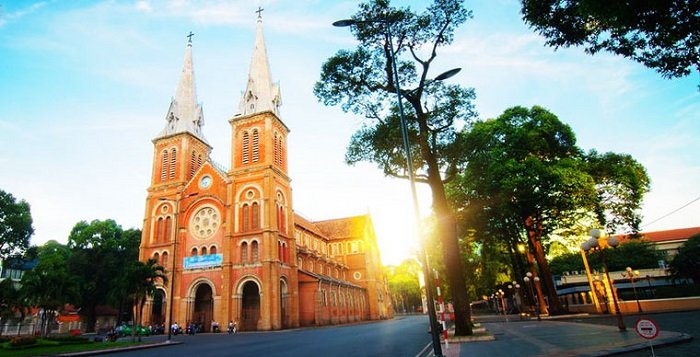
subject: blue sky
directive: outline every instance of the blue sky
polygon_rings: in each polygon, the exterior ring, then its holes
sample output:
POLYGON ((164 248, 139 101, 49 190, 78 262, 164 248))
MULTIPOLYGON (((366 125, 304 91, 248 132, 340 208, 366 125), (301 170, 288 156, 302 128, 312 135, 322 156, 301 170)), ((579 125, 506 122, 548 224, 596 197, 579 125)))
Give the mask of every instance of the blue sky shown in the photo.
MULTIPOLYGON (((229 167, 230 127, 227 120, 235 114, 246 79, 253 43, 257 7, 262 5, 265 32, 273 79, 280 82, 282 93, 281 119, 290 127, 289 154, 295 210, 314 221, 372 212, 385 262, 396 263, 412 249, 416 234, 410 229, 412 213, 408 183, 382 177, 381 171, 366 163, 352 167, 343 164, 345 148, 352 133, 360 127, 361 118, 318 103, 311 91, 324 61, 338 50, 356 45, 347 29, 331 27, 331 23, 355 13, 357 1, 300 0, 294 1, 18 1, 0 0, 0 188, 30 202, 36 231, 31 243, 40 244, 52 238, 64 242, 76 221, 113 218, 124 227, 140 227, 151 170, 152 139, 163 128, 170 98, 174 95, 189 31, 194 31, 193 48, 198 97, 204 107, 204 135, 214 147, 212 159, 229 167)), ((580 48, 553 50, 521 21, 517 0, 467 2, 475 17, 458 30, 454 44, 440 51, 433 75, 457 66, 464 69, 449 81, 476 88, 476 106, 482 119, 495 117, 512 105, 543 105, 572 127, 582 148, 629 153, 647 167, 653 188, 644 201, 644 231, 700 226, 700 200, 659 221, 661 217, 700 197, 700 97, 698 72, 684 79, 667 80, 639 64, 611 55, 586 56, 580 48)), ((430 195, 421 189, 422 212, 428 213, 430 195)), ((421 10, 426 1, 395 1, 421 10)))

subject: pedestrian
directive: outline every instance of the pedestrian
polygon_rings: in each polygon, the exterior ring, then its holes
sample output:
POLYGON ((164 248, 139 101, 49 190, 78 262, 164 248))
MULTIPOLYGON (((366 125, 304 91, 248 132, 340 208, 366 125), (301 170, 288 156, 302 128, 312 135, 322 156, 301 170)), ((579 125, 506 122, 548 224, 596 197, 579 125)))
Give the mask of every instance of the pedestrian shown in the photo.
POLYGON ((235 334, 236 330, 236 323, 232 321, 230 321, 228 325, 228 335, 235 334))

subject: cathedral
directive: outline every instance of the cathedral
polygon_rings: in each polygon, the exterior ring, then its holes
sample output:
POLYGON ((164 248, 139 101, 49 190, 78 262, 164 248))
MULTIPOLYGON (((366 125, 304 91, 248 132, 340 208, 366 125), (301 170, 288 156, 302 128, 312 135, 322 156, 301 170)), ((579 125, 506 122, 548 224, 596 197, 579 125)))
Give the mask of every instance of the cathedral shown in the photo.
POLYGON ((168 283, 159 283, 157 291, 147 302, 142 311, 144 324, 196 323, 208 332, 214 322, 224 326, 230 321, 236 321, 240 330, 273 330, 393 318, 393 309, 379 255, 370 214, 323 221, 313 221, 294 213, 287 158, 289 129, 280 116, 281 96, 280 87, 272 82, 260 15, 258 15, 253 53, 246 87, 240 99, 239 112, 229 119, 231 130, 231 154, 230 169, 210 160, 211 147, 203 133, 203 109, 197 99, 193 66, 191 33, 185 49, 184 63, 177 88, 166 115, 164 128, 152 141, 154 145, 152 175, 146 201, 140 250, 140 260, 156 259, 168 272, 168 283))

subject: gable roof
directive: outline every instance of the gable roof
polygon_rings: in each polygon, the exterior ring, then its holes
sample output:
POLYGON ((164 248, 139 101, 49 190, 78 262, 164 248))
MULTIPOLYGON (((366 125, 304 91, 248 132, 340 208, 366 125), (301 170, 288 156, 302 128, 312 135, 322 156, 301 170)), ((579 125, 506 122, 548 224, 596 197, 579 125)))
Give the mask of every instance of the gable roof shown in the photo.
POLYGON ((364 215, 321 221, 314 222, 317 227, 332 239, 342 239, 360 236, 368 224, 370 219, 369 215, 364 215))

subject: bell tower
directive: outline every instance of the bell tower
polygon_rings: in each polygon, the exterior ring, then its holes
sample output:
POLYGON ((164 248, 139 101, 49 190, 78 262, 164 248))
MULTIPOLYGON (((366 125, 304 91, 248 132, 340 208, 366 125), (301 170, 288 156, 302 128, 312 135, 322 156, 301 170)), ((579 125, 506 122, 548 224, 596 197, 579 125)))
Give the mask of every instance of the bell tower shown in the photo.
MULTIPOLYGON (((232 129, 231 153, 231 168, 227 175, 233 183, 234 207, 234 244, 240 247, 248 247, 253 243, 257 244, 257 254, 261 264, 257 274, 262 282, 260 320, 256 329, 278 329, 298 326, 298 313, 297 274, 293 216, 290 180, 287 169, 287 137, 290 130, 280 118, 281 99, 279 85, 272 82, 262 26, 261 9, 259 9, 256 30, 256 35, 246 88, 240 99, 239 112, 229 121, 232 129)), ((246 300, 244 296, 242 306, 246 300)), ((242 323, 246 323, 243 316, 242 323)))

